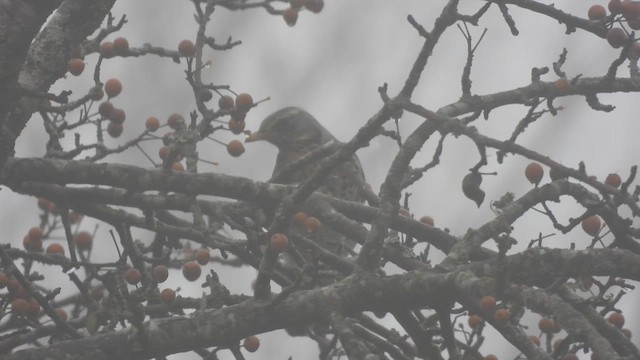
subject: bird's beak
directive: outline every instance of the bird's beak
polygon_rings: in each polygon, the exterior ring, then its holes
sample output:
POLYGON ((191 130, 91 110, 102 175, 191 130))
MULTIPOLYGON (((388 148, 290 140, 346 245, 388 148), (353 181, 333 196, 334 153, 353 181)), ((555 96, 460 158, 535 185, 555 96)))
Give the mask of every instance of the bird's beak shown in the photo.
POLYGON ((257 131, 248 136, 245 140, 245 142, 253 142, 261 140, 267 140, 268 142, 268 133, 259 131, 257 131))

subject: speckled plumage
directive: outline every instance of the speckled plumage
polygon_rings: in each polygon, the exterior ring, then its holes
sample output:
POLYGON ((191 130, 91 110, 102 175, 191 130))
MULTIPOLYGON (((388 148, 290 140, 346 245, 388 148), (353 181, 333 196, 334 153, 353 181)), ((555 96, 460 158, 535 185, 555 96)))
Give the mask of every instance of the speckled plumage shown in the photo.
MULTIPOLYGON (((287 184, 301 183, 314 173, 321 161, 316 160, 283 177, 278 176, 288 165, 328 143, 330 154, 339 149, 341 143, 310 114, 305 110, 295 107, 288 107, 277 111, 266 117, 261 124, 259 130, 249 137, 247 141, 265 140, 275 145, 279 150, 274 168, 273 175, 279 177, 278 183, 287 184)), ((319 187, 318 191, 341 199, 360 202, 364 202, 364 193, 361 188, 364 183, 364 175, 358 158, 354 155, 350 160, 340 165, 324 180, 323 185, 319 187)), ((347 252, 339 250, 345 246, 345 238, 334 232, 323 231, 320 235, 323 245, 333 252, 343 255, 347 252)), ((351 249, 356 245, 351 243, 346 246, 351 249)))

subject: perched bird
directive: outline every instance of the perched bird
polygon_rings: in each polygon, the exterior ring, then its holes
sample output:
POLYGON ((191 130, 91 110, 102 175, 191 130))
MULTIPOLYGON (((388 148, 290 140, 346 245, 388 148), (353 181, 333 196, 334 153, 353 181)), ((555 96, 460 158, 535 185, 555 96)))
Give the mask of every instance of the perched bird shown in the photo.
MULTIPOLYGON (((318 168, 320 161, 313 161, 290 173, 282 174, 288 165, 322 147, 327 145, 329 155, 338 150, 341 143, 308 112, 298 107, 286 107, 275 112, 265 118, 262 122, 258 131, 251 134, 244 142, 264 140, 276 146, 279 150, 273 172, 273 176, 276 183, 285 184, 294 184, 303 182, 318 168)), ((364 202, 365 197, 363 187, 365 183, 363 171, 358 159, 355 155, 349 160, 339 166, 324 180, 323 185, 319 187, 318 191, 334 197, 350 201, 364 202)), ((345 237, 325 232, 320 242, 329 250, 341 255, 345 255, 345 237)), ((346 246, 352 249, 355 243, 346 246)))

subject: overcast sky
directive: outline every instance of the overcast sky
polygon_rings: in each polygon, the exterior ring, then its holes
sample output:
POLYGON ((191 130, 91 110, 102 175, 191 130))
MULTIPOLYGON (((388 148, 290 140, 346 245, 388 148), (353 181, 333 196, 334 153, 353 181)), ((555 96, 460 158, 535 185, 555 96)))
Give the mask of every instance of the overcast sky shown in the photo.
MULTIPOLYGON (((282 107, 294 105, 307 109, 340 140, 347 141, 382 105, 376 88, 386 82, 391 96, 401 87, 423 41, 405 19, 409 13, 429 31, 444 1, 326 0, 325 9, 319 14, 301 13, 296 26, 288 27, 280 17, 267 15, 262 9, 234 13, 221 9, 214 13, 207 34, 222 43, 230 36, 244 44, 226 52, 206 51, 205 58, 213 61, 213 67, 204 71, 205 80, 221 85, 229 84, 235 92, 250 92, 255 99, 271 98, 248 113, 247 128, 255 130, 266 115, 282 107)), ((564 69, 569 76, 602 76, 619 53, 602 39, 580 32, 566 35, 564 27, 553 20, 513 8, 512 14, 521 34, 514 38, 494 6, 478 27, 470 27, 476 41, 485 27, 489 29, 476 53, 472 74, 474 94, 487 94, 529 85, 532 67, 551 66, 565 47, 569 51, 564 69)), ((593 112, 579 96, 556 99, 555 104, 565 107, 557 116, 546 115, 530 126, 520 143, 575 168, 580 160, 586 163, 588 173, 603 179, 609 172, 618 172, 624 179, 638 159, 640 125, 637 120, 637 94, 601 96, 601 101, 618 107, 613 113, 593 112)), ((449 228, 454 235, 461 235, 493 218, 488 204, 509 190, 520 196, 532 187, 522 175, 528 159, 512 156, 501 165, 495 164, 495 152, 491 152, 486 171, 497 171, 499 176, 485 178, 483 188, 488 195, 480 209, 462 195, 460 187, 461 178, 479 159, 475 146, 467 139, 449 137, 446 142, 440 165, 412 187, 411 210, 416 216, 431 215, 437 226, 449 228)), ((151 56, 143 58, 113 59, 105 62, 102 69, 103 79, 114 77, 121 79, 125 90, 113 102, 127 112, 124 136, 109 142, 114 145, 136 136, 143 128, 145 119, 152 115, 164 120, 169 114, 177 112, 186 116, 194 107, 191 91, 184 77, 185 65, 151 56)), ((172 49, 183 39, 194 39, 196 28, 193 18, 193 7, 190 1, 140 0, 133 2, 118 2, 113 10, 115 17, 126 14, 129 21, 120 33, 109 37, 126 36, 132 48, 147 43, 172 49)), ((440 41, 412 99, 432 111, 458 100, 466 45, 460 32, 453 26, 440 41)), ((248 144, 246 153, 239 159, 228 156, 224 147, 206 140, 199 147, 200 156, 219 165, 200 164, 200 172, 216 171, 265 181, 271 174, 277 149, 265 143, 248 144)), ((2 218, 18 247, 25 232, 38 221, 33 199, 16 196, 5 189, 0 194, 0 200, 6 205, 2 218)), ((368 147, 358 152, 368 181, 377 192, 397 148, 390 139, 375 139, 368 147)), ((281 333, 262 335, 263 346, 258 353, 247 355, 248 359, 300 357, 306 351, 315 354, 316 344, 306 340, 273 340, 281 333)), ((489 121, 479 120, 475 125, 483 134, 505 140, 528 109, 513 106, 492 112, 489 121)), ((521 249, 540 232, 547 234, 555 232, 547 218, 531 211, 516 223, 515 235, 521 249)), ((41 119, 34 117, 19 140, 18 156, 41 156, 44 152, 45 137, 41 119)), ((579 249, 589 244, 585 234, 577 229, 571 233, 550 238, 545 244, 552 247, 568 247, 573 241, 579 249)), ((83 76, 59 81, 54 89, 73 88, 81 94, 91 86, 91 71, 83 76)), ((607 2, 559 0, 555 4, 566 11, 585 17, 589 5, 607 2)), ((237 277, 252 278, 256 272, 248 270, 221 281, 233 291, 249 291, 249 281, 237 281, 237 277)), ((141 153, 131 151, 125 155, 113 157, 109 161, 151 166, 141 153)), ((574 202, 565 200, 561 206, 556 206, 562 219, 582 214, 574 202)), ((416 166, 429 162, 438 139, 431 139, 415 161, 416 166)), ((420 121, 416 117, 406 116, 399 123, 405 138, 420 121)), ((513 358, 518 351, 501 341, 491 352, 513 358)), ((470 13, 484 2, 463 0, 460 8, 470 13)), ((628 325, 635 335, 640 333, 640 324, 628 315, 628 325)), ((161 144, 156 142, 142 145, 155 157, 161 144)), ((84 60, 92 71, 98 57, 91 55, 84 60)), ((228 134, 215 134, 218 139, 227 141, 238 137, 228 134)), ((185 294, 199 295, 200 289, 185 290, 185 294)), ((558 77, 549 73, 543 80, 552 81, 558 77)), ((627 77, 628 71, 624 65, 620 72, 627 77)), ((621 304, 634 303, 627 296, 621 304)))

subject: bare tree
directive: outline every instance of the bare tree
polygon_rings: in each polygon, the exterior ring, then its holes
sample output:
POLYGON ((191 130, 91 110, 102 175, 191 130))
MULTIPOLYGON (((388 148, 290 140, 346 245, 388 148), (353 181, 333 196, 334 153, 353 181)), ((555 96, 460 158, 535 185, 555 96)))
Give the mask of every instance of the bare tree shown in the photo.
POLYGON ((260 334, 284 328, 291 336, 306 336, 317 342, 319 358, 393 359, 495 359, 486 336, 505 338, 525 359, 575 359, 588 353, 592 359, 640 359, 640 353, 625 325, 620 300, 635 289, 629 281, 640 281, 640 231, 634 224, 640 215, 635 167, 598 179, 583 162, 571 167, 521 143, 530 124, 563 111, 557 102, 567 96, 581 97, 594 112, 612 112, 615 106, 600 100, 603 94, 640 93, 639 48, 633 30, 640 28, 640 2, 613 0, 606 6, 593 5, 586 14, 571 14, 537 0, 476 1, 470 14, 455 0, 449 0, 441 8, 425 3, 437 20, 424 24, 409 14, 407 24, 423 42, 399 90, 393 93, 385 83, 378 88, 380 106, 345 144, 338 141, 305 111, 286 109, 290 122, 264 121, 260 136, 280 147, 279 166, 267 183, 201 168, 210 162, 198 149, 205 142, 223 143, 231 157, 246 156, 242 139, 260 140, 245 128, 245 117, 268 101, 236 90, 234 85, 203 80, 203 71, 213 65, 203 53, 237 50, 240 40, 216 41, 209 27, 214 11, 262 11, 295 25, 299 15, 322 12, 323 0, 260 1, 228 0, 191 1, 197 32, 173 49, 147 44, 134 46, 118 34, 128 20, 111 15, 114 0, 5 1, 0 8, 0 181, 9 191, 38 198, 40 223, 29 230, 20 246, 5 239, 0 249, 1 321, 0 352, 9 359, 147 359, 190 351, 192 358, 244 357, 244 351, 258 351, 260 334), (519 34, 518 12, 523 10, 538 18, 550 18, 564 25, 567 31, 601 39, 602 48, 617 49, 619 55, 598 74, 566 75, 567 50, 561 52, 554 63, 532 69, 529 85, 480 96, 472 87, 474 63, 488 24, 519 34), (128 127, 127 113, 116 106, 124 84, 117 78, 106 78, 101 70, 112 59, 151 58, 171 59, 191 88, 195 106, 189 114, 171 114, 165 124, 150 116, 142 132, 112 146, 128 127), (458 237, 426 215, 414 220, 410 189, 440 166, 446 139, 464 138, 476 145, 478 162, 454 183, 471 204, 493 210, 492 219, 458 237), (466 55, 460 78, 460 98, 434 110, 413 96, 444 33, 455 32, 466 41, 466 55), (391 139, 396 147, 379 192, 364 183, 355 153, 379 138, 391 139), (483 181, 500 176, 505 158, 528 158, 524 176, 533 186, 521 196, 506 191, 499 198, 487 198, 483 181), (543 215, 561 237, 585 231, 590 241, 561 248, 548 246, 552 234, 540 231, 534 240, 516 237, 517 221, 533 211, 543 215), (40 122, 48 137, 44 157, 15 157, 16 142, 29 122, 40 122), (479 130, 479 123, 493 120, 497 109, 517 106, 523 114, 504 139, 479 130), (251 295, 229 291, 231 280, 220 275, 230 268, 255 268, 258 275, 251 295), (93 87, 84 93, 52 90, 53 83, 66 76, 92 77, 93 87), (296 139, 296 156, 283 156, 302 121, 322 138, 311 144, 306 132, 296 139), (116 156, 143 153, 148 158, 147 167, 119 163, 116 156), (203 296, 190 296, 165 281, 170 274, 185 277, 179 288, 200 288, 203 296), (580 211, 566 218, 554 209, 568 198, 578 204, 580 211), (115 248, 119 256, 105 260, 98 249, 115 248), (501 23, 482 23, 491 11, 501 15, 501 23), (159 149, 159 158, 141 150, 149 142, 159 149), (404 126, 408 118, 421 120, 415 127, 404 126), (419 155, 430 159, 416 166, 419 155), (542 181, 547 168, 552 181, 542 181), (344 193, 352 185, 358 195, 344 193), (220 140, 231 131, 233 140, 220 140), (101 231, 88 231, 92 223, 101 231), (524 324, 537 322, 539 329, 524 324))

